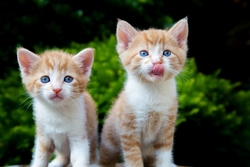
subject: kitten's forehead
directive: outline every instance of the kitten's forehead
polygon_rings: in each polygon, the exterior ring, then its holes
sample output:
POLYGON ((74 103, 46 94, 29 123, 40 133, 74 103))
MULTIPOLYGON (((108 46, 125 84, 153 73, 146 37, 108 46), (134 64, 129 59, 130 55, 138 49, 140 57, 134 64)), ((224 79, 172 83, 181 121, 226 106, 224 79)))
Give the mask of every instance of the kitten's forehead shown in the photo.
POLYGON ((47 51, 49 52, 44 52, 41 56, 41 68, 47 69, 50 70, 54 70, 63 71, 68 70, 73 67, 74 67, 74 64, 72 59, 72 55, 70 55, 66 53, 59 51, 47 51))
POLYGON ((160 45, 162 46, 171 44, 172 45, 177 45, 175 41, 174 41, 172 36, 171 36, 167 30, 152 29, 148 29, 148 30, 141 31, 137 36, 135 40, 138 41, 140 41, 140 44, 146 44, 144 45, 151 46, 160 45), (142 42, 143 40, 143 43, 142 42))

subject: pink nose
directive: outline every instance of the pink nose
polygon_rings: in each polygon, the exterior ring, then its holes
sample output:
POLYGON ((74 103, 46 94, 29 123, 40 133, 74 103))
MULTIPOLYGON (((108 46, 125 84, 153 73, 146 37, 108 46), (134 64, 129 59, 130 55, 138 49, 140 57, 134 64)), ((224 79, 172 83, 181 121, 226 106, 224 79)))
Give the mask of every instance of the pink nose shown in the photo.
POLYGON ((57 94, 63 89, 60 88, 54 88, 53 91, 57 94))

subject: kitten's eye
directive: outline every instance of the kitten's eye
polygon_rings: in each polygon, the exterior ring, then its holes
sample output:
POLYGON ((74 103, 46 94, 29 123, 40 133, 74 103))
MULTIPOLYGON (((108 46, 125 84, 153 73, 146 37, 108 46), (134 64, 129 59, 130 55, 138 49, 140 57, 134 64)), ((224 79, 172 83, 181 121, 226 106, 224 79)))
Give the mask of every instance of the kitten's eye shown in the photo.
POLYGON ((168 50, 167 50, 163 52, 163 55, 167 57, 169 57, 171 54, 172 53, 168 50))
POLYGON ((42 78, 40 79, 42 83, 46 83, 50 82, 50 78, 47 76, 42 76, 44 77, 40 77, 42 78))
POLYGON ((144 57, 147 56, 148 56, 148 52, 146 51, 140 51, 140 56, 144 57))
POLYGON ((64 79, 65 82, 69 83, 73 81, 73 78, 69 76, 66 76, 64 79))

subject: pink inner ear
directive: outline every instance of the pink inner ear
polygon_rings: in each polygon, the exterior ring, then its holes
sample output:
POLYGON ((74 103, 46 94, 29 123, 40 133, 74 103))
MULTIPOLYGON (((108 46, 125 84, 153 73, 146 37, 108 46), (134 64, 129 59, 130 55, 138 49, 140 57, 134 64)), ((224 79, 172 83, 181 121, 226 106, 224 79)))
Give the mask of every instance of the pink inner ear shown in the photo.
POLYGON ((188 28, 187 19, 183 19, 181 20, 174 25, 169 31, 174 37, 176 40, 180 48, 186 49, 186 45, 188 34, 188 28))
POLYGON ((187 31, 188 30, 184 29, 177 35, 176 39, 177 38, 178 43, 181 48, 182 48, 185 43, 186 43, 187 39, 187 31))
POLYGON ((83 59, 82 64, 83 62, 83 71, 84 73, 88 73, 91 69, 93 61, 93 57, 91 53, 90 53, 83 59))
POLYGON ((83 74, 89 76, 90 76, 92 66, 94 58, 94 49, 90 48, 88 48, 83 50, 73 57, 73 59, 75 59, 82 69, 83 74))
POLYGON ((117 34, 117 38, 118 42, 122 48, 123 50, 127 50, 129 43, 130 42, 132 41, 128 38, 127 34, 122 31, 118 31, 117 34))
POLYGON ((18 62, 21 70, 23 74, 24 75, 28 75, 30 74, 30 70, 33 65, 39 58, 38 56, 26 49, 22 48, 20 48, 20 50, 19 48, 17 52, 18 58, 18 62))
POLYGON ((128 23, 124 21, 120 20, 119 19, 117 26, 117 30, 116 34, 117 38, 117 47, 118 53, 120 53, 126 51, 128 49, 129 45, 137 33, 136 29, 135 29, 128 23))
POLYGON ((24 56, 20 56, 19 59, 20 63, 20 67, 23 71, 24 73, 28 75, 29 73, 29 69, 31 64, 29 60, 25 59, 25 57, 24 56))

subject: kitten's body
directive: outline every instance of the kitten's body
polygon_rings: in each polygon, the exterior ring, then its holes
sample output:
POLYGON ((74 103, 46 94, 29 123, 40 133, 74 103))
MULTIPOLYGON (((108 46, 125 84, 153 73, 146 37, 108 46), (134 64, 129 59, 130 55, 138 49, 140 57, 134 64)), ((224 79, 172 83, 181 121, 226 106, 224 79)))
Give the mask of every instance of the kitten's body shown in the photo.
POLYGON ((100 152, 100 160, 99 165, 104 167, 114 167, 121 150, 123 154, 125 167, 141 167, 146 166, 155 167, 171 167, 175 166, 172 162, 172 153, 174 129, 177 113, 178 104, 177 97, 176 85, 174 77, 180 72, 184 65, 186 58, 187 44, 186 46, 188 29, 186 18, 177 23, 169 30, 161 30, 151 29, 143 31, 138 31, 124 21, 119 21, 117 27, 117 48, 121 61, 127 72, 127 80, 123 89, 110 111, 103 128, 100 152), (169 52, 172 53, 168 56, 169 52))
POLYGON ((48 165, 51 167, 60 167, 68 165, 70 161, 74 167, 88 167, 90 163, 97 163, 97 123, 96 106, 90 94, 86 91, 86 87, 89 80, 93 59, 93 49, 86 49, 74 56, 68 54, 60 51, 46 51, 40 57, 31 52, 22 48, 18 48, 18 61, 20 66, 23 82, 28 92, 33 99, 34 116, 36 124, 36 130, 35 149, 31 166, 34 167, 47 167, 51 156, 56 148, 56 158, 48 165))

